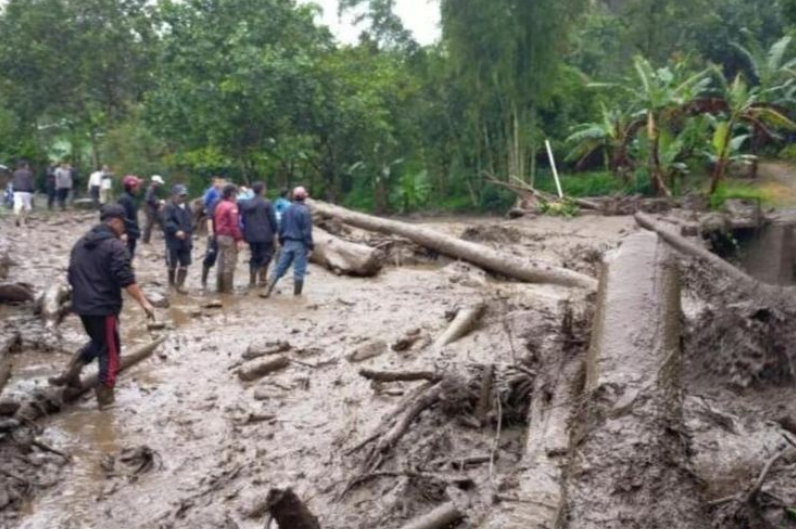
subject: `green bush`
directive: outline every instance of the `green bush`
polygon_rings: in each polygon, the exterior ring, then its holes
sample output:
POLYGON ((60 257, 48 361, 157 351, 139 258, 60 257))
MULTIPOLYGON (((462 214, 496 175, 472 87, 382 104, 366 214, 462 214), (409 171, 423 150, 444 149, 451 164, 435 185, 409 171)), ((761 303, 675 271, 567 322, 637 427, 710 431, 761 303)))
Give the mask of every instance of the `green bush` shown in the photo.
MULTIPOLYGON (((562 175, 561 180, 562 190, 566 196, 576 197, 599 196, 609 195, 619 193, 625 193, 626 191, 620 179, 609 172, 601 171, 599 172, 580 173, 569 175, 562 175)), ((557 195, 557 191, 554 178, 551 173, 539 175, 536 181, 536 187, 541 190, 557 195)))

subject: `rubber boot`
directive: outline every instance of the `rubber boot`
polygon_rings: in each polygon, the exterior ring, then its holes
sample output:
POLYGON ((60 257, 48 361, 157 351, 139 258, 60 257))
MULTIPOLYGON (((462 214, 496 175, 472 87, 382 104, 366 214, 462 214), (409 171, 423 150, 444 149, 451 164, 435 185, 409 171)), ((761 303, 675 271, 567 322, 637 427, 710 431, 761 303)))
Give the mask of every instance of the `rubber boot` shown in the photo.
POLYGON ((175 287, 176 285, 176 270, 172 269, 168 269, 168 283, 169 287, 175 287))
POLYGON ((77 389, 81 389, 81 383, 80 376, 85 364, 80 359, 78 355, 72 359, 63 373, 57 376, 49 378, 48 381, 50 385, 62 387, 66 386, 77 389))
POLYGON ((268 284, 267 274, 268 270, 268 266, 267 264, 265 265, 259 269, 259 279, 258 286, 262 287, 266 287, 268 284))
POLYGON ((277 283, 277 279, 272 279, 268 284, 268 285, 264 292, 260 294, 260 297, 265 299, 270 298, 275 288, 277 283))
POLYGON ((249 287, 253 289, 256 285, 257 279, 257 273, 258 271, 256 267, 250 266, 250 276, 249 287))
POLYGON ((95 395, 97 400, 98 406, 100 410, 106 409, 112 406, 115 402, 114 389, 103 384, 99 384, 99 385, 95 387, 95 395))
POLYGON ((295 281, 294 284, 294 296, 301 296, 303 290, 304 282, 303 280, 301 281, 295 281))
POLYGON ((188 293, 187 289, 184 287, 187 278, 188 270, 184 268, 180 268, 177 272, 176 281, 176 290, 179 294, 183 295, 187 295, 188 293))
POLYGON ((203 266, 201 280, 202 288, 206 290, 210 271, 210 268, 206 266, 203 266))

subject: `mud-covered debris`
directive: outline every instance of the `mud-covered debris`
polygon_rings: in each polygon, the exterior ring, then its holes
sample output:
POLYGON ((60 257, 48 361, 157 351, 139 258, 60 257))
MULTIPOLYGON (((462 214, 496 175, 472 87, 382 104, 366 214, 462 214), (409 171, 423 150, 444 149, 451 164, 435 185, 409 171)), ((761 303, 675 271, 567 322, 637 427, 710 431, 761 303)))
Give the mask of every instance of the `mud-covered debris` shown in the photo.
POLYGON ((128 467, 132 475, 136 476, 145 473, 162 468, 162 460, 160 455, 150 447, 145 445, 133 448, 124 448, 119 455, 119 461, 128 467))
POLYGON ((467 227, 461 237, 461 238, 468 241, 483 243, 485 242, 494 243, 502 245, 519 243, 522 237, 521 233, 516 228, 497 224, 486 224, 482 225, 467 227))
POLYGON ((0 303, 7 303, 12 304, 25 303, 34 301, 35 294, 35 290, 33 286, 27 283, 19 283, 5 282, 0 284, 0 303))
POLYGON ((314 516, 306 506, 290 488, 284 489, 271 489, 268 494, 266 500, 268 507, 268 511, 275 520, 280 528, 301 529, 321 529, 318 518, 314 516))
POLYGON ((156 308, 166 309, 170 307, 170 303, 166 287, 158 283, 147 283, 142 286, 142 290, 149 301, 156 308))
POLYGON ((284 356, 283 356, 243 365, 238 371, 238 376, 242 381, 249 382, 283 369, 290 365, 290 359, 284 356))
POLYGON ((408 351, 422 338, 422 331, 419 327, 408 331, 394 342, 391 346, 391 349, 396 352, 403 352, 408 351))
POLYGON ((207 309, 222 309, 224 305, 222 301, 220 300, 212 300, 202 305, 202 308, 207 309))
POLYGON ((481 288, 485 286, 487 282, 487 275, 484 270, 464 262, 456 261, 447 266, 443 269, 443 273, 448 277, 451 283, 473 288, 481 288))
POLYGON ((379 339, 368 341, 349 352, 345 356, 346 360, 353 363, 362 361, 379 356, 387 352, 388 348, 386 341, 379 339))
POLYGON ((265 356, 268 356, 283 353, 290 351, 292 347, 290 343, 286 341, 267 341, 258 343, 257 342, 250 344, 246 351, 242 355, 242 359, 247 360, 251 360, 265 356))

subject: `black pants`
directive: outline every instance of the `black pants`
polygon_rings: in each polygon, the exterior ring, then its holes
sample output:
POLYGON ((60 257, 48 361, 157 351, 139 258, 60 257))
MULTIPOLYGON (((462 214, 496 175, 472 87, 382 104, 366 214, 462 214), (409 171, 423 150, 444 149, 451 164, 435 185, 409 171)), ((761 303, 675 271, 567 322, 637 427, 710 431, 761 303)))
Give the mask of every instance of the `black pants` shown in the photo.
POLYGON ((210 236, 208 239, 208 243, 206 253, 203 262, 203 267, 208 268, 212 268, 216 264, 218 256, 218 244, 217 240, 215 236, 210 236))
POLYGON ((57 196, 57 192, 54 186, 48 184, 47 189, 47 204, 48 210, 52 210, 56 201, 57 196))
POLYGON ((99 379, 102 384, 110 388, 114 387, 120 364, 120 341, 117 315, 109 316, 80 316, 85 330, 91 340, 80 350, 80 358, 83 364, 90 364, 94 359, 98 359, 99 365, 99 379))
POLYGON ((274 248, 273 242, 265 242, 261 243, 249 243, 251 254, 250 265, 251 269, 256 270, 268 265, 273 258, 274 248))
POLYGON ((146 245, 150 243, 153 230, 156 225, 163 231, 163 223, 158 211, 148 207, 145 210, 145 216, 146 218, 142 242, 146 245))
POLYGON ((100 187, 98 186, 92 186, 90 189, 90 197, 95 208, 99 209, 100 204, 99 200, 100 196, 100 187))
POLYGON ((173 270, 177 268, 183 268, 187 269, 192 263, 191 248, 187 247, 167 244, 166 249, 166 260, 168 269, 173 270))
POLYGON ((131 260, 134 259, 138 239, 136 238, 128 237, 127 242, 127 249, 130 256, 131 260))
POLYGON ((62 210, 65 210, 67 201, 71 189, 65 188, 58 188, 57 191, 57 198, 59 205, 62 210))

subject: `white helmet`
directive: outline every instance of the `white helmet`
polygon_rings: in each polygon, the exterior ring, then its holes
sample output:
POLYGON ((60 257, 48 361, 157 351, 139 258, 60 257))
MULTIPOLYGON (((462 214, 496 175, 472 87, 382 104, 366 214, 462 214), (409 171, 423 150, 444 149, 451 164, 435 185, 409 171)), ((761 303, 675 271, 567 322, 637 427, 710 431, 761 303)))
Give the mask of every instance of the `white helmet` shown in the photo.
POLYGON ((160 176, 159 175, 155 175, 151 177, 151 181, 154 183, 160 184, 161 185, 165 184, 165 183, 164 179, 160 176))

